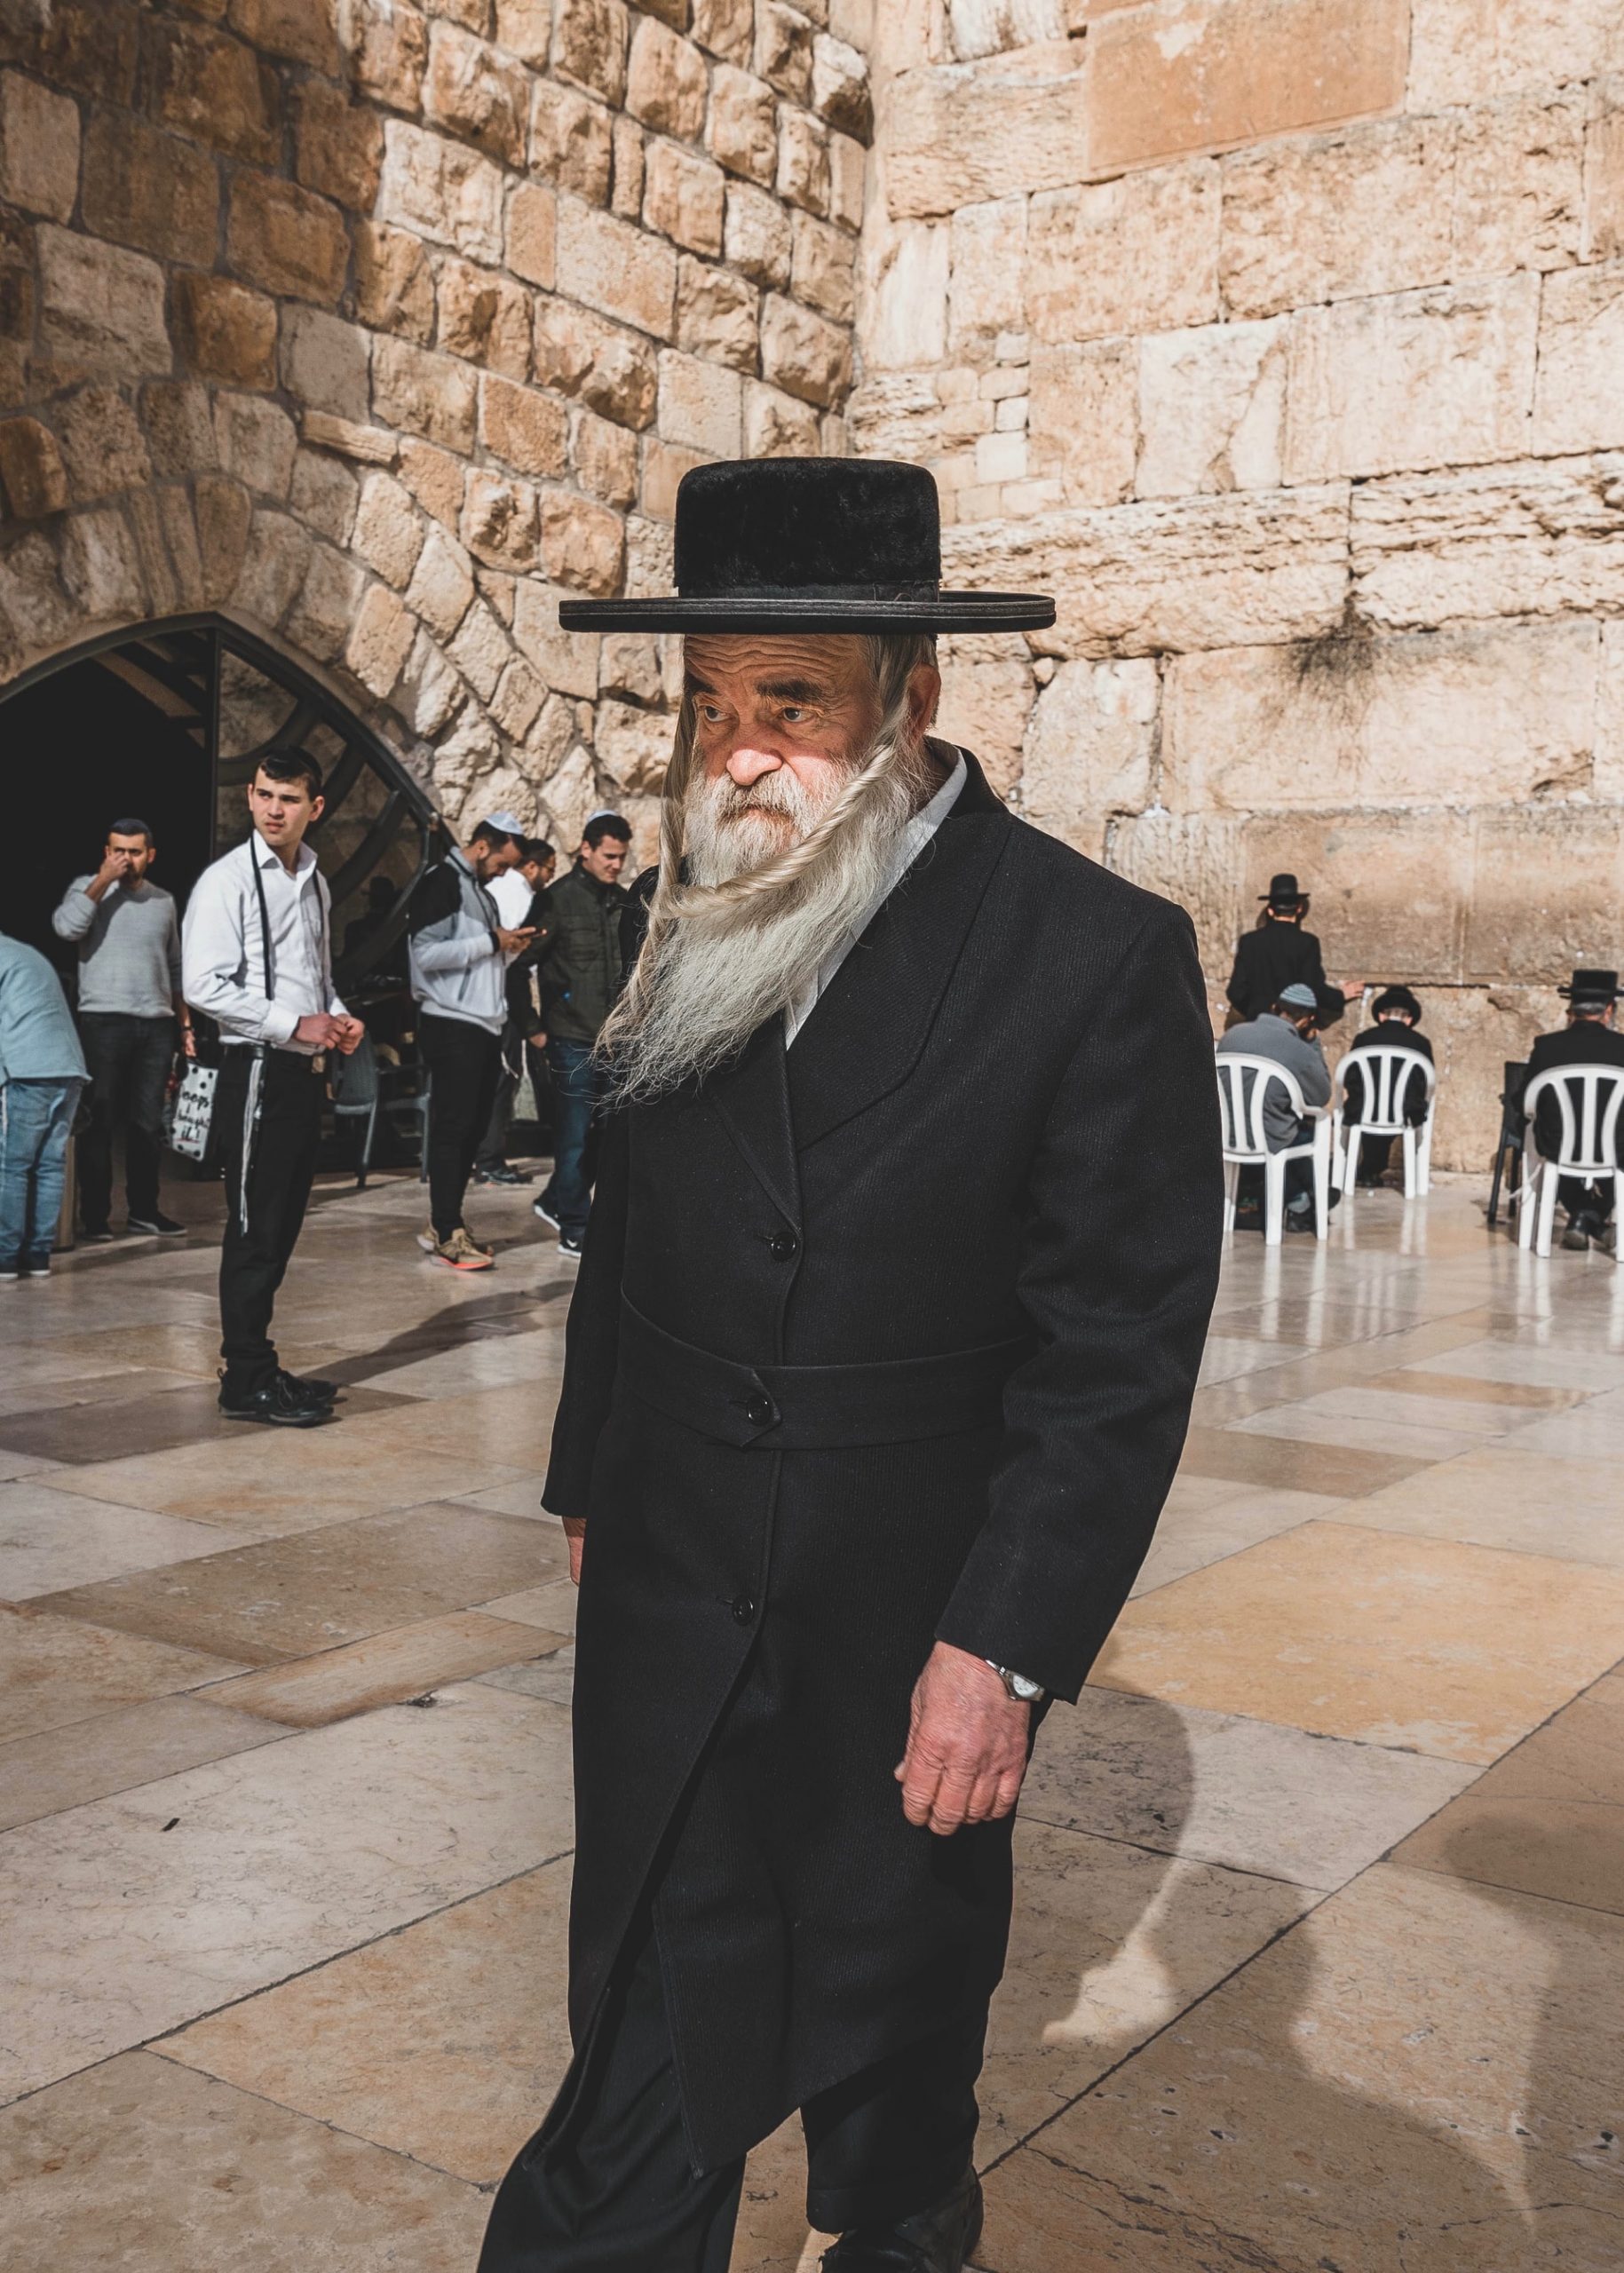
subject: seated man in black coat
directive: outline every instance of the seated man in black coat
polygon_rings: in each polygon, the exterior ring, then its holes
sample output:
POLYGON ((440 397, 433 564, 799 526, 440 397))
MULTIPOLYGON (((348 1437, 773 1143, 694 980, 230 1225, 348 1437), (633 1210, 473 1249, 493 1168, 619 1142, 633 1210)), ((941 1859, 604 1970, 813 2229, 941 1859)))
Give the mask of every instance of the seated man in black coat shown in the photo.
MULTIPOLYGON (((1615 1028, 1619 987, 1616 970, 1578 969, 1573 971, 1570 986, 1557 990, 1570 1002, 1565 1026, 1536 1038, 1528 1063, 1529 1081, 1553 1068, 1580 1065, 1624 1065, 1624 1038, 1615 1028)), ((1612 1220, 1614 1188, 1611 1180, 1592 1181, 1574 1176, 1562 1177, 1557 1196, 1569 1218, 1562 1240, 1563 1247, 1581 1253, 1592 1243, 1612 1252, 1618 1229, 1612 1220)), ((1536 1102, 1534 1138, 1542 1158, 1556 1159, 1561 1152, 1562 1114, 1556 1098, 1549 1095, 1536 1102)), ((1624 1162, 1624 1116, 1619 1121, 1619 1158, 1624 1162)))
POLYGON ((797 2109, 808 2140, 810 2221, 838 2236, 826 2273, 961 2273, 980 2232, 975 2087, 1010 1920, 1012 1818, 1038 1715, 1051 1698, 1073 1700, 1130 1589, 1179 1456, 1217 1271, 1222 1186, 1209 1025, 1189 918, 1011 816, 968 752, 934 739, 936 632, 1037 627, 1053 619, 1042 597, 941 591, 936 488, 924 469, 867 461, 783 459, 702 466, 684 478, 676 511, 677 598, 566 602, 565 627, 684 632, 686 672, 645 940, 604 1039, 613 1110, 569 1327, 544 1506, 563 1518, 581 1590, 574 1707, 577 1833, 569 1982, 576 2058, 544 2127, 507 2174, 492 2209, 482 2273, 725 2273, 747 2151, 797 2109))
MULTIPOLYGON (((1398 984, 1383 990, 1372 1006, 1375 1024, 1353 1036, 1351 1052, 1378 1047, 1400 1047, 1414 1050, 1431 1063, 1435 1055, 1430 1039, 1419 1030, 1422 1006, 1411 988, 1398 984)), ((1401 1179, 1399 1171, 1389 1168, 1392 1138, 1365 1139, 1359 1147, 1357 1181, 1361 1187, 1401 1179)), ((1412 1128, 1420 1128, 1426 1120, 1428 1102, 1425 1081, 1417 1068, 1407 1069, 1395 1105, 1412 1128)), ((1356 1060, 1343 1065, 1347 1121, 1357 1124, 1367 1113, 1364 1081, 1356 1060)))

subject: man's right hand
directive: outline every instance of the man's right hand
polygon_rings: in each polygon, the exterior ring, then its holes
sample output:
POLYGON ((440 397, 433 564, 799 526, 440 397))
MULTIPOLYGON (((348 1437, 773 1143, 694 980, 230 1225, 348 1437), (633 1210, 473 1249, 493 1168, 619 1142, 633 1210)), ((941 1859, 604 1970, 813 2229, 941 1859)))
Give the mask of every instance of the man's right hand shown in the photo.
POLYGON ((566 1517, 562 1519, 569 1556, 569 1573, 572 1582, 578 1587, 580 1583, 586 1525, 585 1517, 566 1517))
POLYGON ((320 1050, 338 1047, 343 1040, 345 1022, 327 1014, 317 1013, 305 1015, 297 1022, 291 1039, 320 1050))
POLYGON ((129 872, 129 856, 122 851, 111 851, 105 856, 88 889, 90 896, 98 899, 113 883, 126 881, 129 872))
POLYGON ((498 926, 494 934, 499 949, 504 955, 514 956, 520 953, 531 944, 535 936, 535 929, 511 929, 498 926))

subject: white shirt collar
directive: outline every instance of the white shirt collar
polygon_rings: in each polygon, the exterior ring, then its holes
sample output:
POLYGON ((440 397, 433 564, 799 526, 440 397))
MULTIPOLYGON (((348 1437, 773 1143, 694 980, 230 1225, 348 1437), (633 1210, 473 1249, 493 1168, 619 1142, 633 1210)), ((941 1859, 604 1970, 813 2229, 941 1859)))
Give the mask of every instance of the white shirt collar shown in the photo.
POLYGON ((288 871, 275 849, 267 843, 257 829, 252 829, 250 840, 250 852, 263 869, 269 870, 279 868, 295 883, 301 883, 316 865, 316 856, 307 842, 301 842, 293 870, 288 871))

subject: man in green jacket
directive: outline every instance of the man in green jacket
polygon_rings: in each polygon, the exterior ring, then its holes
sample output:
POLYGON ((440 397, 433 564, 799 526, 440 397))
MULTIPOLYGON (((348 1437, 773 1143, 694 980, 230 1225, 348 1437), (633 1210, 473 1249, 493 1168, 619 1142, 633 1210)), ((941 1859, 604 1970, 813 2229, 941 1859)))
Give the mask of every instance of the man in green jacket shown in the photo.
POLYGON ((621 917, 630 897, 619 882, 630 850, 631 829, 622 817, 605 811, 588 820, 574 868, 542 897, 549 934, 538 964, 541 1011, 546 1032, 545 1053, 552 1083, 555 1122, 554 1168, 548 1185, 534 1204, 534 1213, 558 1230, 560 1253, 579 1256, 590 1208, 590 1136, 603 1081, 592 1052, 622 983, 621 917))

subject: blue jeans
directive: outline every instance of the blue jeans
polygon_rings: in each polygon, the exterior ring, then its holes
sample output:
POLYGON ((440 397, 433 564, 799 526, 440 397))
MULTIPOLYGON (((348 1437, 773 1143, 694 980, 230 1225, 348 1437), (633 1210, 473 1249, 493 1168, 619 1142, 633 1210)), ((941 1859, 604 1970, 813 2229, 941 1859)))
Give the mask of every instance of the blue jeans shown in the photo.
POLYGON ((0 1266, 48 1268, 61 1207, 67 1143, 83 1083, 81 1080, 13 1079, 0 1087, 0 1266))
POLYGON ((541 1200, 565 1232, 579 1239, 584 1233, 590 1215, 592 1171, 590 1144, 594 1113, 603 1089, 603 1073, 593 1059, 592 1044, 571 1040, 550 1038, 544 1049, 551 1081, 554 1127, 554 1170, 541 1200))

